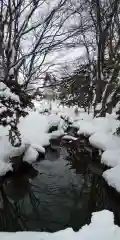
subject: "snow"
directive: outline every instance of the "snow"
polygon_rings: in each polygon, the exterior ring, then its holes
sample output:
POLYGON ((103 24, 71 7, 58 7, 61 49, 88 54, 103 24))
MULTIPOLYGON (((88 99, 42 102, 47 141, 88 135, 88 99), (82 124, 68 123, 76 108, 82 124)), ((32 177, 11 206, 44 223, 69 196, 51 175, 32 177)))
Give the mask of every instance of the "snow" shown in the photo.
POLYGON ((24 152, 25 148, 25 144, 23 144, 19 147, 13 147, 9 141, 8 136, 4 136, 0 138, 0 176, 1 176, 5 175, 8 171, 12 171, 13 170, 12 167, 12 163, 10 161, 12 157, 16 157, 21 155, 24 152))
POLYGON ((89 139, 89 141, 91 145, 104 151, 110 149, 119 149, 120 145, 120 137, 116 136, 111 133, 97 132, 93 134, 89 139))
POLYGON ((100 104, 99 102, 96 106, 96 110, 98 111, 101 110, 102 106, 101 102, 100 104))
POLYGON ((9 71, 9 75, 14 75, 14 68, 12 67, 9 71))
POLYGON ((42 115, 37 112, 30 112, 29 115, 22 119, 21 120, 19 126, 18 126, 21 133, 21 134, 23 141, 24 141, 32 145, 34 144, 38 146, 45 146, 49 145, 49 136, 47 132, 48 128, 48 117, 46 115, 42 115))
POLYGON ((6 127, 2 127, 4 126, 0 125, 0 138, 4 136, 8 135, 8 126, 6 127))
POLYGON ((59 116, 55 114, 53 114, 53 113, 49 115, 48 118, 48 122, 49 128, 53 126, 58 126, 60 124, 60 120, 61 120, 59 116))
POLYGON ((44 147, 49 145, 50 143, 50 139, 55 139, 59 137, 64 135, 64 122, 60 117, 60 116, 53 113, 49 114, 41 114, 37 111, 33 112, 30 112, 29 115, 24 118, 21 118, 19 126, 18 125, 20 133, 21 131, 22 140, 24 143, 28 143, 29 144, 37 151, 43 153, 45 153, 45 149, 44 147), (48 133, 50 128, 53 126, 58 127, 58 130, 51 132, 53 133, 48 133))
POLYGON ((94 125, 102 129, 104 130, 102 131, 108 132, 112 130, 112 126, 111 121, 109 118, 101 117, 97 117, 99 118, 94 118, 92 122, 93 124, 94 125))
POLYGON ((101 163, 103 163, 108 166, 113 168, 106 170, 103 174, 104 179, 107 181, 108 185, 113 187, 118 191, 120 192, 120 173, 119 175, 120 167, 120 137, 113 134, 119 125, 120 123, 119 121, 108 115, 106 118, 99 118, 93 119, 92 124, 94 123, 98 125, 100 127, 89 137, 89 141, 92 146, 96 148, 100 149, 104 151, 101 157, 101 163), (100 130, 101 128, 101 132, 100 130))
POLYGON ((69 120, 69 118, 71 122, 79 120, 83 120, 83 119, 87 121, 87 120, 89 121, 93 119, 93 113, 89 114, 86 112, 84 112, 84 109, 78 108, 78 112, 76 115, 75 110, 75 108, 73 107, 68 107, 70 108, 63 106, 65 107, 60 106, 59 109, 59 115, 61 115, 64 119, 68 120, 67 119, 69 120))
POLYGON ((23 161, 26 162, 30 163, 35 162, 38 157, 39 153, 33 148, 31 146, 29 147, 28 148, 25 153, 23 157, 23 161))
POLYGON ((13 157, 19 156, 24 152, 25 148, 25 144, 23 144, 19 147, 13 147, 9 141, 8 136, 5 136, 1 138, 0 141, 0 162, 2 161, 7 162, 8 160, 9 159, 13 157))
POLYGON ((107 181, 108 185, 114 188, 119 192, 120 192, 120 165, 114 167, 110 169, 109 169, 104 172, 103 171, 103 176, 106 181, 107 181))
POLYGON ((43 153, 44 155, 45 151, 45 148, 41 146, 36 144, 33 144, 31 145, 33 149, 34 148, 38 153, 43 153))
POLYGON ((10 162, 6 162, 0 161, 0 176, 4 176, 8 171, 13 171, 12 164, 10 162))
POLYGON ((57 101, 51 101, 51 102, 47 100, 41 100, 40 102, 34 101, 34 103, 36 110, 40 113, 44 113, 45 110, 49 110, 48 111, 50 110, 50 104, 52 108, 52 113, 58 113, 59 109, 59 106, 60 102, 56 100, 57 101))
POLYGON ((61 138, 64 140, 74 140, 72 141, 79 139, 70 135, 66 135, 61 138))
POLYGON ((105 151, 102 155, 101 162, 112 168, 107 170, 104 173, 103 171, 103 176, 106 181, 107 181, 108 185, 114 188, 119 192, 120 192, 120 150, 118 149, 114 150, 109 150, 105 151))
MULTIPOLYGON (((53 114, 58 114, 58 116, 60 116, 67 120, 67 119, 72 122, 76 120, 84 119, 85 120, 89 120, 93 119, 93 113, 92 111, 89 115, 87 112, 85 112, 83 108, 78 108, 78 113, 76 113, 76 106, 72 106, 70 107, 62 105, 61 105, 59 100, 54 100, 56 101, 51 101, 51 110, 53 114)), ((50 102, 45 100, 42 100, 38 105, 38 102, 34 102, 35 106, 38 112, 39 111, 41 113, 45 111, 46 110, 50 110, 50 102)))
POLYGON ((101 158, 101 162, 110 167, 114 167, 118 165, 120 165, 120 150, 118 149, 114 150, 107 150, 103 153, 101 158))
POLYGON ((113 168, 108 170, 103 173, 103 176, 110 186, 114 187, 116 190, 120 192, 120 141, 120 137, 114 134, 119 126, 120 126, 120 121, 115 119, 116 116, 114 114, 110 115, 111 114, 106 114, 106 117, 101 117, 90 119, 80 119, 76 121, 71 125, 79 130, 78 131, 77 134, 80 135, 89 136, 89 141, 92 146, 101 150, 104 151, 101 157, 101 163, 103 163, 108 166, 113 168))
POLYGON ((79 120, 79 125, 80 125, 79 129, 77 133, 78 135, 82 135, 89 136, 93 134, 93 133, 97 131, 97 130, 95 126, 93 126, 92 122, 89 122, 81 120, 80 122, 79 120))
MULTIPOLYGON (((26 161, 30 163, 34 162, 37 158, 39 153, 41 153, 45 154, 45 149, 44 147, 50 144, 50 139, 53 138, 57 138, 64 135, 64 129, 65 127, 63 118, 62 120, 59 115, 54 113, 48 114, 41 114, 37 111, 31 111, 25 118, 21 117, 20 122, 18 125, 18 128, 21 134, 22 144, 19 148, 15 147, 12 146, 9 141, 8 134, 9 128, 7 127, 0 126, 0 175, 2 175, 11 169, 12 164, 11 166, 10 159, 13 157, 19 156, 24 153, 23 161, 26 161), (50 128, 53 126, 58 126, 58 130, 51 133, 48 133, 50 128), (5 169, 6 166, 6 171, 5 169)), ((4 87, 1 84, 1 88, 4 87)))
POLYGON ((42 232, 16 232, 12 233, 4 232, 0 232, 0 239, 5 240, 19 240, 23 239, 36 240, 64 240, 68 239, 73 240, 108 240, 106 239, 113 240, 119 240, 120 238, 120 227, 114 224, 114 217, 113 213, 107 210, 103 210, 99 212, 94 212, 92 215, 91 222, 89 225, 87 224, 81 228, 78 232, 75 232, 70 228, 56 232, 52 233, 42 232))
POLYGON ((103 132, 105 133, 110 132, 114 133, 120 124, 120 122, 119 121, 114 119, 108 115, 105 119, 105 117, 100 117, 92 119, 90 119, 86 121, 85 119, 77 121, 78 122, 73 123, 73 125, 72 126, 77 128, 79 129, 78 131, 78 135, 83 135, 90 136, 95 133, 98 132, 103 132))
POLYGON ((109 210, 102 210, 104 211, 97 212, 92 214, 92 217, 91 222, 89 225, 85 225, 78 233, 77 231, 77 239, 84 240, 97 240, 95 239, 102 240, 108 240, 106 239, 113 240, 118 240, 120 237, 120 229, 118 226, 114 225, 114 218, 113 213, 108 211, 109 210))
POLYGON ((40 151, 44 152, 43 148, 42 147, 50 144, 49 141, 52 138, 62 136, 64 133, 63 126, 64 128, 63 121, 58 115, 54 114, 44 115, 37 112, 30 112, 29 115, 22 119, 21 120, 19 125, 19 129, 23 138, 25 142, 29 142, 32 146, 38 146, 34 148, 39 148, 43 149, 40 151), (48 133, 49 129, 53 126, 58 126, 58 130, 51 133, 48 133))
POLYGON ((2 82, 0 82, 0 97, 3 98, 9 99, 9 98, 17 102, 20 102, 20 100, 18 96, 10 91, 10 89, 2 82))
POLYGON ((53 131, 53 132, 49 134, 51 140, 52 139, 56 139, 64 135, 65 134, 63 129, 59 129, 61 130, 53 131))

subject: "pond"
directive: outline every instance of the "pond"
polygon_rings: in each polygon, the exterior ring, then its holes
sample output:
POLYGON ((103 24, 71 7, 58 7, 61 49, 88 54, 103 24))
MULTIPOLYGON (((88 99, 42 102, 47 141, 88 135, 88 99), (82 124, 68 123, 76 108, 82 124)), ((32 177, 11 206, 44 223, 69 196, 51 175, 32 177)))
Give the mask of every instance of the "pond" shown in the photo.
MULTIPOLYGON (((37 162, 33 166, 27 166, 27 168, 23 169, 12 176, 6 177, 0 187, 0 231, 45 231, 54 232, 68 227, 72 227, 76 231, 82 226, 90 221, 92 211, 98 211, 104 209, 108 209, 113 211, 115 215, 115 220, 118 225, 120 225, 119 197, 114 194, 104 181, 101 175, 102 170, 96 164, 94 160, 91 164, 92 159, 89 151, 84 151, 84 144, 81 140, 80 150, 77 157, 71 144, 69 148, 64 144, 57 145, 52 143, 52 148, 47 148, 45 158, 37 162), (70 154, 74 151, 74 155, 70 154)), ((97 153, 94 158, 98 157, 97 153)))

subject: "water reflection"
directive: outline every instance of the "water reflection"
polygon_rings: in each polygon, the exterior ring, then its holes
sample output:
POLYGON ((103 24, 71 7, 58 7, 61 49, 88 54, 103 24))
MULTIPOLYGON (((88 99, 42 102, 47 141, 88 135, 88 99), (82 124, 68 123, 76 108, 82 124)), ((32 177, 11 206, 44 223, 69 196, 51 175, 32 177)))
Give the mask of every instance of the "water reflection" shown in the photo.
POLYGON ((3 231, 12 231, 23 230, 27 230, 28 228, 24 214, 22 212, 22 208, 25 198, 29 196, 30 200, 31 198, 31 189, 32 185, 31 184, 31 180, 37 175, 37 171, 31 166, 27 166, 28 170, 27 169, 26 173, 22 174, 18 172, 12 177, 7 178, 5 182, 1 185, 0 190, 0 230, 3 231))
POLYGON ((102 209, 110 209, 115 213, 117 224, 120 224, 119 203, 118 198, 111 194, 110 188, 107 188, 105 183, 101 176, 102 171, 97 164, 91 165, 92 157, 91 159, 91 154, 81 147, 79 148, 72 145, 73 153, 69 147, 63 145, 52 147, 54 149, 48 149, 44 160, 35 164, 34 167, 28 165, 27 167, 22 169, 13 176, 11 177, 7 177, 4 182, 0 187, 0 231, 16 231, 20 230, 43 231, 48 231, 52 232, 69 227, 73 227, 74 230, 77 230, 87 222, 89 222, 93 211, 98 211, 102 209))

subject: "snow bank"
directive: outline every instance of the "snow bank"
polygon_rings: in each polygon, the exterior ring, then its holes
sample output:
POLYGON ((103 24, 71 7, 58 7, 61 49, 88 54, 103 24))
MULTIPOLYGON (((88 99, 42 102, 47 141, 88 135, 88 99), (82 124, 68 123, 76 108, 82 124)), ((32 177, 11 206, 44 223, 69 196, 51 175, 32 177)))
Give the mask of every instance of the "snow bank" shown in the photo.
POLYGON ((118 149, 114 150, 107 150, 103 153, 101 158, 101 162, 110 167, 114 167, 118 165, 120 165, 120 150, 118 149))
POLYGON ((73 140, 74 141, 78 139, 79 138, 74 137, 70 135, 66 135, 61 138, 64 140, 73 140))
POLYGON ((26 151, 23 157, 23 161, 30 163, 35 162, 38 157, 39 153, 33 148, 30 146, 26 151))
POLYGON ((41 146, 36 144, 32 144, 31 147, 35 149, 38 153, 42 153, 45 154, 45 148, 41 146))
POLYGON ((110 169, 106 170, 103 174, 104 179, 107 181, 108 185, 114 188, 119 192, 120 192, 120 165, 116 166, 110 169))
POLYGON ((71 123, 78 120, 82 120, 89 121, 93 119, 93 113, 88 114, 87 112, 84 112, 84 109, 79 109, 78 107, 78 112, 76 115, 75 108, 73 107, 60 107, 59 110, 59 115, 60 115, 65 119, 69 119, 67 120, 71 121, 71 123))
POLYGON ((98 130, 95 128, 97 127, 93 126, 92 122, 88 122, 81 120, 79 123, 80 126, 78 131, 77 134, 80 135, 90 136, 91 135, 98 130))
POLYGON ((51 114, 47 116, 48 122, 48 128, 52 127, 53 126, 59 126, 61 120, 59 116, 60 115, 58 115, 51 113, 53 114, 51 114))
POLYGON ((67 240, 65 239, 74 240, 108 240, 106 239, 113 240, 119 240, 120 238, 120 227, 114 224, 114 218, 113 213, 107 210, 102 210, 104 211, 96 212, 92 214, 91 222, 88 226, 87 224, 81 228, 78 232, 75 232, 71 229, 70 228, 53 233, 37 232, 20 232, 10 233, 0 232, 0 239, 5 240, 19 240, 23 239, 36 240, 67 240))
POLYGON ((8 171, 13 171, 12 164, 10 162, 6 162, 0 161, 0 176, 4 176, 8 171))
POLYGON ((21 134, 22 140, 25 144, 29 144, 32 148, 30 148, 27 152, 25 156, 25 160, 27 158, 25 161, 29 162, 34 161, 37 157, 36 151, 43 154, 45 153, 45 149, 44 147, 49 145, 50 143, 50 139, 55 139, 59 137, 64 135, 64 123, 63 119, 61 119, 59 115, 53 114, 53 113, 48 115, 44 114, 40 114, 40 113, 36 111, 37 112, 30 112, 25 118, 21 118, 20 121, 19 125, 18 127, 21 134), (49 129, 53 126, 58 127, 58 130, 51 133, 49 133, 49 129), (36 150, 34 151, 35 155, 34 157, 33 155, 33 149, 36 150), (29 159, 28 159, 30 155, 30 151, 31 153, 30 161, 29 159))
POLYGON ((40 114, 37 112, 30 112, 29 115, 24 118, 21 119, 19 126, 19 130, 20 130, 23 141, 24 142, 26 142, 32 145, 32 147, 33 147, 40 152, 44 152, 43 146, 45 146, 49 145, 49 141, 52 135, 48 133, 49 128, 53 126, 58 126, 60 123, 60 118, 59 116, 54 114, 46 115, 40 114))
POLYGON ((111 133, 97 132, 93 134, 89 139, 89 141, 91 145, 104 151, 110 149, 119 149, 120 145, 120 137, 116 136, 111 133))
POLYGON ((120 121, 117 120, 113 118, 113 116, 108 115, 105 117, 94 118, 93 120, 89 121, 79 120, 72 125, 76 127, 80 130, 78 130, 78 134, 80 134, 90 136, 89 139, 90 144, 94 147, 102 150, 105 151, 102 155, 101 159, 101 163, 103 163, 110 167, 114 167, 113 168, 106 171, 103 174, 104 179, 107 181, 108 185, 114 187, 119 193, 120 191, 120 137, 113 134, 120 125, 120 121))
POLYGON ((49 138, 47 133, 48 127, 48 120, 46 115, 42 115, 37 112, 30 112, 26 117, 21 119, 20 122, 19 127, 18 125, 19 130, 21 133, 22 138, 24 142, 30 143, 31 145, 34 144, 42 146, 49 145, 49 138))
POLYGON ((80 240, 108 240, 106 239, 113 240, 118 240, 120 237, 120 229, 118 226, 114 225, 114 218, 113 213, 107 210, 102 210, 104 211, 97 212, 92 214, 92 217, 90 225, 85 225, 77 234, 77 240, 79 239, 80 240))
POLYGON ((19 147, 13 147, 9 141, 9 140, 8 136, 4 136, 0 138, 0 176, 1 176, 5 175, 8 171, 12 171, 13 169, 12 167, 12 163, 10 161, 12 157, 16 157, 22 155, 25 150, 25 144, 23 144, 19 147))
POLYGON ((102 117, 94 118, 92 122, 93 124, 94 125, 99 127, 102 132, 110 132, 114 133, 116 130, 120 125, 120 121, 115 119, 110 115, 106 114, 108 115, 106 117, 102 117))
POLYGON ((56 139, 63 136, 65 133, 63 129, 58 129, 60 130, 54 131, 53 132, 49 134, 49 138, 52 139, 56 139))
POLYGON ((9 159, 13 157, 19 156, 24 152, 25 148, 25 144, 23 144, 19 147, 13 147, 9 141, 8 136, 5 136, 1 138, 0 141, 0 161, 2 161, 7 162, 8 160, 9 159))
POLYGON ((74 125, 71 126, 78 128, 79 128, 78 133, 78 135, 81 135, 90 136, 95 133, 97 132, 101 132, 108 133, 106 132, 110 133, 109 132, 113 133, 117 130, 116 129, 120 124, 120 122, 112 118, 108 117, 104 118, 106 117, 98 117, 100 118, 89 119, 89 121, 84 119, 85 120, 80 120, 72 124, 74 125))
POLYGON ((107 165, 108 166, 113 167, 113 168, 106 170, 103 174, 104 179, 107 181, 108 185, 114 188, 119 192, 120 192, 120 150, 118 149, 114 150, 109 150, 105 151, 102 155, 101 162, 107 165))
POLYGON ((63 118, 72 122, 76 120, 85 119, 83 120, 88 120, 93 119, 93 113, 92 111, 89 115, 87 112, 85 112, 83 108, 78 108, 77 106, 78 111, 76 114, 75 108, 76 110, 76 106, 70 106, 70 107, 60 104, 60 101, 59 100, 51 101, 52 102, 45 100, 43 100, 39 103, 35 101, 34 102, 36 108, 38 112, 42 113, 46 110, 47 110, 55 114, 59 114, 58 115, 63 117, 63 118))
POLYGON ((31 163, 37 159, 39 151, 41 153, 45 153, 45 149, 44 146, 46 146, 50 144, 49 140, 52 138, 56 138, 59 136, 64 135, 63 124, 63 120, 59 117, 61 116, 51 113, 53 114, 47 115, 40 114, 37 112, 31 111, 25 118, 21 117, 20 122, 18 126, 18 128, 21 134, 22 144, 19 148, 15 147, 12 146, 9 141, 8 136, 8 127, 5 128, 1 126, 0 129, 0 175, 4 175, 7 171, 12 170, 12 166, 10 162, 10 158, 22 155, 24 153, 23 161, 27 161, 27 162, 31 163), (53 126, 60 126, 59 130, 50 134, 49 135, 48 130, 53 126), (29 148, 26 146, 29 145, 29 148))

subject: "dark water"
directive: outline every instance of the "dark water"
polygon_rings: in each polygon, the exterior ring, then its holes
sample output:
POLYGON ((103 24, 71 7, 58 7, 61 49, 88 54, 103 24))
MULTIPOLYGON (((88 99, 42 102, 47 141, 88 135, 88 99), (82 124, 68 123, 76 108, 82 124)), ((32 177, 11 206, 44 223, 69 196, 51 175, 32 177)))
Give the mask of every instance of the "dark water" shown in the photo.
POLYGON ((63 146, 54 146, 54 150, 48 149, 44 160, 35 163, 33 167, 30 167, 20 173, 15 174, 13 177, 9 177, 5 179, 4 183, 1 184, 0 191, 0 231, 15 231, 19 230, 40 231, 49 231, 51 232, 63 229, 67 227, 71 227, 76 231, 87 222, 89 222, 93 211, 98 211, 102 209, 111 209, 115 214, 115 218, 118 225, 120 222, 119 198, 115 196, 110 188, 109 189, 101 176, 102 171, 98 165, 97 166, 94 160, 91 165, 91 155, 83 150, 83 146, 82 146, 76 157, 76 153, 72 154, 70 150, 63 146))

